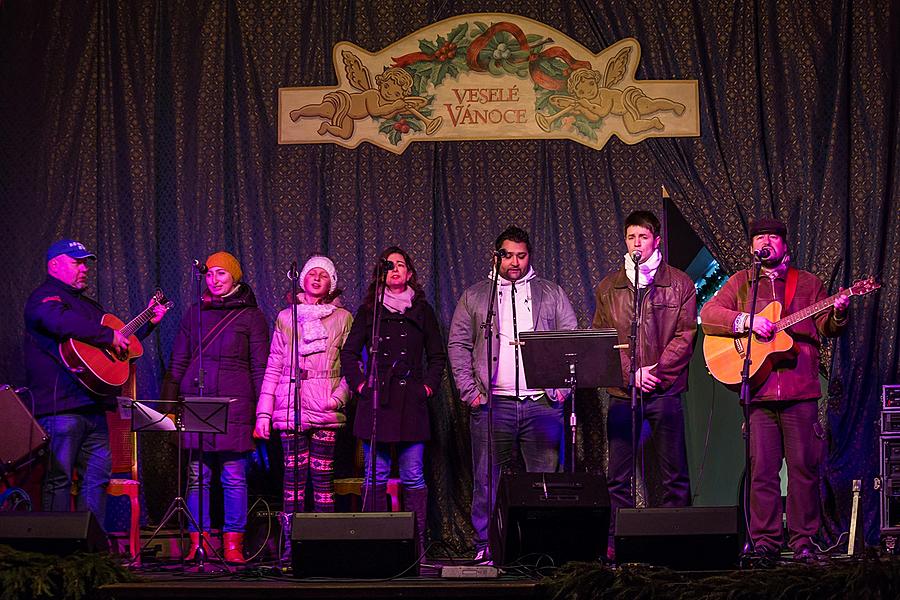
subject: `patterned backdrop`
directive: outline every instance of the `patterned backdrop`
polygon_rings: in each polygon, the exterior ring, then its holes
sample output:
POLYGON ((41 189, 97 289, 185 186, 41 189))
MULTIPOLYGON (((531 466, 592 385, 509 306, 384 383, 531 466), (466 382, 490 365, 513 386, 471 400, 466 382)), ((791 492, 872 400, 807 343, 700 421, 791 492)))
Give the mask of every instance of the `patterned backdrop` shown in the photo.
MULTIPOLYGON (((877 469, 875 432, 880 384, 898 381, 898 215, 900 211, 900 106, 900 7, 890 0, 804 2, 688 0, 649 2, 569 0, 481 2, 206 0, 175 2, 4 0, 0 9, 0 233, 9 262, 0 310, 0 382, 23 383, 21 310, 28 292, 43 279, 45 247, 63 235, 80 239, 100 254, 93 295, 119 315, 140 311, 155 286, 163 287, 182 312, 192 300, 190 261, 223 248, 238 256, 268 318, 274 320, 287 284, 284 275, 291 261, 322 251, 334 258, 349 309, 357 308, 375 255, 395 242, 410 250, 445 330, 462 289, 486 275, 492 239, 509 223, 520 224, 533 233, 535 269, 567 290, 584 327, 593 313, 592 287, 621 260, 623 217, 637 207, 659 211, 662 184, 718 261, 731 272, 745 265, 747 221, 771 213, 788 221, 795 264, 816 272, 831 289, 872 273, 885 283, 879 295, 854 305, 852 328, 834 347, 828 408, 831 441, 823 481, 828 538, 847 528, 850 479, 870 481, 877 469), (277 87, 336 84, 330 47, 345 39, 373 52, 438 19, 485 10, 521 14, 559 29, 595 52, 629 35, 643 46, 638 79, 699 79, 702 137, 654 140, 629 147, 613 139, 601 152, 563 141, 419 143, 400 157, 372 147, 277 146, 275 126, 277 87)), ((432 408, 434 435, 428 474, 433 493, 432 535, 464 548, 471 479, 466 415, 448 378, 432 408)), ((158 519, 173 491, 171 443, 143 443, 149 522, 158 519)), ((138 368, 140 396, 155 397, 176 329, 177 315, 164 321, 138 368)), ((877 500, 870 490, 865 496, 869 541, 877 539, 877 500)), ((600 468, 602 432, 588 433, 589 467, 600 468)))

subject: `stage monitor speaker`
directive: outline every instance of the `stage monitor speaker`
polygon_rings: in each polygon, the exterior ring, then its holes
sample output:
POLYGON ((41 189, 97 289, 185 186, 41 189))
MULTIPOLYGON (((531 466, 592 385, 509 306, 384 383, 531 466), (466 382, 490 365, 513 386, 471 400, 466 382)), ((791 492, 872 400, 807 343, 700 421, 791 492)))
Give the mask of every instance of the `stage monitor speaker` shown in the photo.
POLYGON ((293 572, 296 578, 314 577, 380 579, 402 575, 407 576, 418 575, 418 558, 415 541, 415 520, 412 512, 391 513, 294 513, 291 532, 293 572))
POLYGON ((621 509, 617 512, 615 537, 616 559, 619 564, 632 562, 645 563, 681 570, 731 569, 737 565, 741 543, 740 513, 737 506, 720 507, 653 508, 643 509, 621 509))
POLYGON ((502 476, 498 487, 496 505, 489 531, 491 556, 496 566, 506 565, 529 556, 527 563, 536 562, 539 556, 548 555, 557 565, 574 560, 596 561, 606 554, 610 513, 610 505, 605 476, 585 473, 524 473, 502 476))
POLYGON ((0 544, 4 544, 23 551, 38 552, 47 554, 66 555, 77 551, 104 552, 109 550, 108 539, 91 511, 81 512, 0 512, 0 544))
POLYGON ((41 453, 49 438, 12 388, 5 385, 0 387, 0 414, 4 415, 4 429, 3 434, 0 438, 0 474, 13 470, 41 453))

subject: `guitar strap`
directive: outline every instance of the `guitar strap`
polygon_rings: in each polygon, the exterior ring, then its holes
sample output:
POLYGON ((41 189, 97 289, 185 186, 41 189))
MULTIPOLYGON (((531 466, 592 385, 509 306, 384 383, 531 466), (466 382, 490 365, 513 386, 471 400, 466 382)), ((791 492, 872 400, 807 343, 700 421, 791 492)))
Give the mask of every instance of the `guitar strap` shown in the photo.
POLYGON ((786 277, 785 297, 784 306, 786 311, 790 306, 794 297, 799 277, 799 271, 794 268, 789 268, 786 277))
POLYGON ((204 337, 202 341, 193 352, 190 365, 196 360, 200 347, 208 347, 219 335, 227 326, 248 309, 246 307, 230 314, 217 323, 213 327, 204 337))

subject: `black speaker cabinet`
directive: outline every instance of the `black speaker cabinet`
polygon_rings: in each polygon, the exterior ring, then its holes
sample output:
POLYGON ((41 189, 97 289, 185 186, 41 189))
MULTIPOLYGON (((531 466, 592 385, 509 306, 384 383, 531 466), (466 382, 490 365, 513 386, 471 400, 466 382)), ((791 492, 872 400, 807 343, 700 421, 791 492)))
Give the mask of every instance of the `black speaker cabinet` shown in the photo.
POLYGON ((583 473, 524 473, 502 476, 498 488, 495 510, 489 529, 489 543, 494 564, 500 566, 522 559, 530 563, 535 562, 539 555, 548 555, 558 564, 573 560, 595 561, 606 554, 610 510, 608 491, 605 476, 583 473))
POLYGON ((49 438, 32 416, 17 394, 8 386, 0 386, 0 414, 4 415, 4 424, 3 433, 0 437, 0 474, 13 470, 19 466, 27 463, 33 458, 41 453, 48 442, 49 438))
POLYGON ((418 558, 415 542, 415 520, 412 512, 391 513, 294 513, 291 532, 293 572, 295 577, 303 578, 310 577, 354 578, 388 578, 402 574, 406 576, 418 575, 418 558))
POLYGON ((109 550, 108 540, 91 511, 78 512, 0 512, 0 543, 25 551, 62 555, 70 554, 77 551, 104 552, 109 550))
POLYGON ((616 549, 616 559, 618 563, 637 562, 683 570, 729 569, 737 565, 741 544, 741 521, 738 506, 721 507, 654 508, 644 509, 621 509, 617 512, 615 541, 616 549))

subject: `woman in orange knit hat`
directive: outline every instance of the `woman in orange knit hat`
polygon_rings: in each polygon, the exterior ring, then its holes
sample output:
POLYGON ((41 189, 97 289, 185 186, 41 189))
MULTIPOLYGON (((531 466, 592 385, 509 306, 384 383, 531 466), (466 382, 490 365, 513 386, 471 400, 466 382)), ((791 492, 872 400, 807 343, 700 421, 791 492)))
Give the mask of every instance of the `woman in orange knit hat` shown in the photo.
MULTIPOLYGON (((183 318, 174 345, 169 368, 163 387, 163 397, 199 396, 200 362, 203 369, 203 396, 224 396, 236 399, 229 404, 226 434, 204 434, 202 464, 196 451, 190 459, 187 501, 191 515, 199 516, 199 472, 203 468, 203 531, 209 531, 209 491, 212 463, 220 465, 224 502, 223 544, 225 561, 236 564, 244 563, 243 540, 247 509, 247 491, 246 474, 249 453, 254 447, 252 435, 255 417, 255 403, 261 389, 268 355, 268 324, 249 285, 242 281, 242 270, 237 258, 226 252, 216 252, 206 260, 206 291, 200 303, 192 305, 183 318), (198 356, 199 340, 202 340, 202 356, 198 356)), ((193 559, 200 543, 200 534, 190 525, 191 547, 186 559, 193 559)), ((200 448, 197 434, 185 434, 185 447, 194 450, 200 448)))

